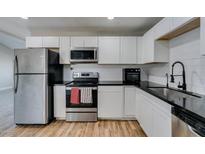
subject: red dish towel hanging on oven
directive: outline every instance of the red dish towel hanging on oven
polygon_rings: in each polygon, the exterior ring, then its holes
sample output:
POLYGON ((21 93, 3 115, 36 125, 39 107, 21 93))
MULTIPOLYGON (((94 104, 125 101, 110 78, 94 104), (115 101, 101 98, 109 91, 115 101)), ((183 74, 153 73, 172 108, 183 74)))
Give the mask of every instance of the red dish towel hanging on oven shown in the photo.
POLYGON ((80 104, 80 98, 79 100, 80 96, 80 92, 79 88, 78 88, 74 87, 76 88, 71 88, 71 96, 70 100, 71 104, 80 104))

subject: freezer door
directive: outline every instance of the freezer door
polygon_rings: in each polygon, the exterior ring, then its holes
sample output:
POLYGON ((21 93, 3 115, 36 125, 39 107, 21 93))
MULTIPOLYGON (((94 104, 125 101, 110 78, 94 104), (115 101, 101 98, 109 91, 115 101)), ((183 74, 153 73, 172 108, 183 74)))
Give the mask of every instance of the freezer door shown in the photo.
POLYGON ((49 72, 47 71, 48 57, 48 53, 47 49, 43 49, 43 48, 41 49, 16 49, 15 52, 15 73, 45 73, 49 72), (18 69, 18 72, 17 71, 16 69, 18 69))
POLYGON ((18 124, 44 124, 48 122, 48 92, 47 79, 47 75, 19 75, 18 87, 15 94, 14 101, 15 101, 14 105, 14 109, 15 123, 18 124))

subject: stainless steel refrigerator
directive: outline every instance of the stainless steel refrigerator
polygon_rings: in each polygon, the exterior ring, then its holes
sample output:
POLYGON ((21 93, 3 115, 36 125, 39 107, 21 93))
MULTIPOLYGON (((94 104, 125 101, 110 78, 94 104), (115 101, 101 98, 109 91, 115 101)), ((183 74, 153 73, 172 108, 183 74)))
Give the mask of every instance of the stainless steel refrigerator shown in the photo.
POLYGON ((14 75, 14 118, 16 124, 45 124, 51 121, 54 117, 53 112, 53 85, 54 83, 62 81, 63 71, 63 67, 59 63, 59 56, 58 51, 46 49, 19 49, 15 50, 14 69, 15 74, 14 75))

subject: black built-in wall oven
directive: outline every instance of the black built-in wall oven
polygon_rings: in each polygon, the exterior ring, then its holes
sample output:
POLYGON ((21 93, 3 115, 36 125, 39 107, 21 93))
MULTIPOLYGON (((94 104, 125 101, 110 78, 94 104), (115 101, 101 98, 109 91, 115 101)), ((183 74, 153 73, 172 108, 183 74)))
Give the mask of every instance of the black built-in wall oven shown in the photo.
POLYGON ((123 82, 127 84, 140 84, 141 78, 141 72, 140 68, 127 68, 123 69, 123 82))

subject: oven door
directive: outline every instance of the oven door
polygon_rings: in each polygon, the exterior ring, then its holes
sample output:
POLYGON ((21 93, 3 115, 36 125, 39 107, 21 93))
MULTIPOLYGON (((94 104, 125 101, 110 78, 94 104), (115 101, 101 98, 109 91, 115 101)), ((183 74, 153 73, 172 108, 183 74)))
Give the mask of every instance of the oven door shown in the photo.
POLYGON ((136 72, 127 72, 126 75, 125 82, 128 83, 139 83, 140 81, 140 73, 136 72))
MULTIPOLYGON (((97 108, 97 102, 98 98, 97 98, 98 96, 97 87, 91 87, 92 89, 92 103, 81 103, 81 102, 78 104, 73 104, 70 102, 71 96, 71 91, 72 87, 66 87, 66 108, 97 108)), ((87 87, 82 87, 85 88, 89 88, 87 87)), ((77 88, 81 89, 80 87, 77 88)))

